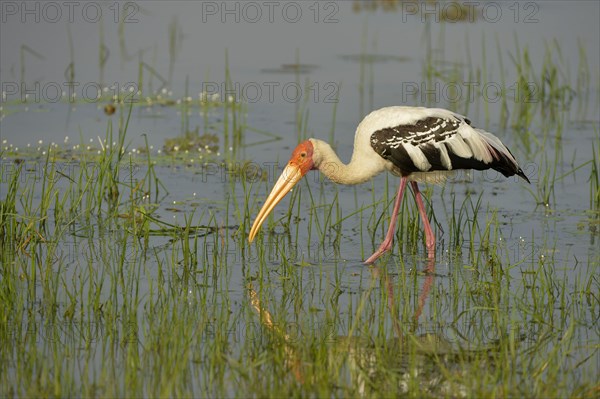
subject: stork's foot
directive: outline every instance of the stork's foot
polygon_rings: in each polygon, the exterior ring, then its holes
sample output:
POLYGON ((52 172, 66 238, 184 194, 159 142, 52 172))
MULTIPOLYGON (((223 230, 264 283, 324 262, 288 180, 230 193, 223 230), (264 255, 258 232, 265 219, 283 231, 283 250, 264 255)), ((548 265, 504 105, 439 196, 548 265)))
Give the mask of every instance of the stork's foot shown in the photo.
POLYGON ((431 261, 435 259, 436 244, 435 237, 431 231, 431 229, 429 229, 430 234, 426 234, 426 248, 428 260, 431 261))
MULTIPOLYGON (((428 264, 433 264, 435 261, 435 247, 434 245, 432 246, 427 245, 427 254, 428 264)), ((426 269, 429 269, 429 265, 428 268, 426 269)))
POLYGON ((392 247, 393 241, 393 237, 391 238, 387 238, 383 241, 379 247, 364 263, 368 265, 372 264, 380 257, 386 252, 390 250, 392 247))

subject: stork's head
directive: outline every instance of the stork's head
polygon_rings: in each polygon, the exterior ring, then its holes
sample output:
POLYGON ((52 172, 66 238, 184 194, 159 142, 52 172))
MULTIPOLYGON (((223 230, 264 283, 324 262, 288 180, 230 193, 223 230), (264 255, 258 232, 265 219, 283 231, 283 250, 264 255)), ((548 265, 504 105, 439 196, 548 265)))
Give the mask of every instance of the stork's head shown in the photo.
POLYGON ((269 214, 274 208, 285 196, 301 179, 308 171, 315 168, 315 164, 313 159, 314 149, 313 143, 308 139, 298 145, 294 150, 290 159, 258 214, 253 224, 248 237, 249 242, 252 242, 262 224, 269 214))

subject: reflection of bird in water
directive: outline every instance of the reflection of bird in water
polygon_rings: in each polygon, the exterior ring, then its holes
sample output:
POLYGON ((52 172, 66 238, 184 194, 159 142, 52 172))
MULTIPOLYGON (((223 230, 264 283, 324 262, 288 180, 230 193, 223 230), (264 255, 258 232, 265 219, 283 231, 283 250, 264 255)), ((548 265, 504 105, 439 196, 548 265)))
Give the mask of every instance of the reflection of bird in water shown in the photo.
POLYGON ((394 392, 402 394, 415 389, 429 397, 470 397, 467 386, 452 381, 451 374, 457 375, 457 380, 464 380, 464 376, 460 374, 465 362, 477 361, 484 367, 493 367, 493 355, 501 349, 493 345, 475 349, 465 349, 454 345, 441 334, 426 333, 421 335, 410 335, 403 339, 395 338, 387 340, 383 346, 378 347, 369 340, 361 337, 352 337, 340 336, 335 339, 329 357, 329 363, 331 368, 347 367, 351 384, 360 396, 371 396, 371 392, 394 392))
MULTIPOLYGON (((501 351, 499 341, 475 346, 471 340, 463 339, 449 340, 447 336, 453 328, 440 325, 436 333, 415 334, 413 329, 404 330, 399 320, 392 316, 396 337, 382 340, 374 339, 368 332, 350 336, 336 336, 337 326, 314 332, 320 337, 316 344, 324 347, 317 349, 319 355, 308 349, 309 357, 302 343, 306 342, 293 329, 289 331, 276 322, 267 308, 262 304, 259 296, 250 283, 247 288, 251 307, 257 312, 261 324, 278 345, 282 344, 285 366, 299 384, 314 384, 320 382, 314 379, 323 371, 336 380, 342 393, 366 396, 381 395, 387 393, 405 394, 416 391, 428 397, 467 397, 472 396, 468 386, 454 381, 465 381, 464 370, 469 370, 469 362, 479 367, 494 368, 494 360, 501 351)), ((375 267, 373 276, 382 278, 388 292, 388 298, 395 298, 388 276, 375 267)), ((429 292, 429 284, 435 274, 429 273, 418 298, 420 303, 424 302, 429 292)), ((393 300, 387 304, 392 315, 396 314, 397 307, 393 300)), ((416 324, 421 310, 419 306, 413 318, 416 324)))
POLYGON ((249 233, 249 242, 253 240, 263 222, 276 205, 309 170, 317 169, 331 180, 341 184, 356 184, 364 182, 384 171, 388 171, 402 178, 400 183, 389 228, 382 245, 364 262, 370 264, 391 248, 399 209, 406 185, 410 181, 424 226, 428 253, 433 254, 435 247, 435 237, 430 226, 417 182, 442 183, 450 173, 458 169, 495 170, 507 177, 516 175, 530 182, 509 150, 496 136, 483 130, 472 127, 469 120, 448 110, 417 107, 396 107, 384 108, 374 111, 364 118, 356 130, 353 155, 349 164, 343 164, 328 143, 312 138, 299 144, 293 152, 291 158, 262 207, 249 233))

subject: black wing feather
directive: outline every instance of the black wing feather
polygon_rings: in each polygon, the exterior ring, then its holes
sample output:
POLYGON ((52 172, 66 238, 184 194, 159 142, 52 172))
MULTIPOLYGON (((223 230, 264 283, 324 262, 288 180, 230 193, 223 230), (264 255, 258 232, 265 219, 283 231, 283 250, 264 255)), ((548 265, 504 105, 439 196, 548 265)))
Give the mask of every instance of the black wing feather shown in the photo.
MULTIPOLYGON (((516 174, 529 181, 516 163, 500 150, 496 148, 478 133, 474 132, 484 144, 492 158, 489 162, 477 159, 473 156, 463 157, 453 151, 451 140, 474 151, 459 133, 459 129, 462 124, 470 125, 470 120, 455 118, 428 117, 420 120, 411 125, 401 125, 378 130, 371 135, 371 145, 375 152, 393 164, 400 172, 404 176, 417 172, 445 171, 459 169, 468 169, 483 170, 493 168, 508 177, 516 174), (409 154, 409 150, 413 152, 413 157, 409 154)), ((510 151, 506 149, 511 156, 510 151)))

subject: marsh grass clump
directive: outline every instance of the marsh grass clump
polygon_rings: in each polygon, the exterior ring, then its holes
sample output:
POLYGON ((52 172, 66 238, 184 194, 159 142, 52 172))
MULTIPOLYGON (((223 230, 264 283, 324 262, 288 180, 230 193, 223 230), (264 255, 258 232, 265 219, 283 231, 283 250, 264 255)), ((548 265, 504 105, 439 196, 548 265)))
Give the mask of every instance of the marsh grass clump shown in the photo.
POLYGON ((582 229, 585 227, 594 235, 600 234, 600 157, 598 153, 600 150, 600 138, 597 134, 592 143, 592 157, 584 166, 588 163, 590 164, 590 170, 588 179, 589 183, 589 214, 583 221, 579 223, 579 228, 582 229))
POLYGON ((215 134, 209 133, 199 134, 199 126, 195 129, 190 131, 188 130, 182 135, 172 138, 165 139, 163 149, 166 154, 171 155, 185 152, 186 151, 196 153, 201 153, 209 155, 216 154, 219 150, 219 137, 215 134))
MULTIPOLYGON (((489 73, 493 69, 488 53, 485 35, 482 40, 482 58, 479 63, 472 59, 468 36, 466 40, 466 59, 454 60, 446 58, 445 47, 444 26, 441 26, 437 43, 433 39, 433 29, 430 23, 425 25, 426 52, 423 59, 422 73, 426 88, 433 90, 439 84, 444 84, 449 89, 441 102, 434 94, 433 102, 428 93, 418 94, 418 104, 424 99, 429 106, 438 106, 442 105, 460 113, 467 113, 473 106, 477 112, 483 106, 486 123, 490 123, 490 103, 492 99, 499 101, 501 106, 499 120, 500 126, 504 127, 508 124, 527 154, 531 154, 544 144, 549 133, 556 133, 556 139, 560 141, 563 127, 572 110, 576 108, 579 119, 583 119, 587 113, 589 98, 589 90, 584 87, 584 82, 590 82, 589 69, 585 49, 579 48, 579 66, 576 85, 572 84, 570 64, 563 55, 560 43, 556 39, 545 43, 543 56, 533 60, 529 46, 521 46, 516 35, 514 51, 507 51, 513 68, 494 80, 489 73), (457 82, 474 82, 478 82, 478 86, 461 88, 462 92, 457 94, 457 82), (496 91, 488 91, 491 86, 496 91)), ((496 37, 496 57, 498 65, 504 70, 504 50, 496 37)))
POLYGON ((27 222, 19 217, 17 210, 17 196, 21 191, 20 184, 24 163, 15 164, 11 166, 7 165, 3 162, 1 165, 2 176, 11 176, 3 198, 0 202, 0 244, 3 253, 13 253, 18 249, 25 250, 29 242, 36 238, 33 234, 33 223, 27 222))
POLYGON ((589 178, 590 188, 590 209, 596 212, 600 212, 600 144, 600 136, 597 135, 596 139, 592 144, 592 154, 590 174, 589 178))

